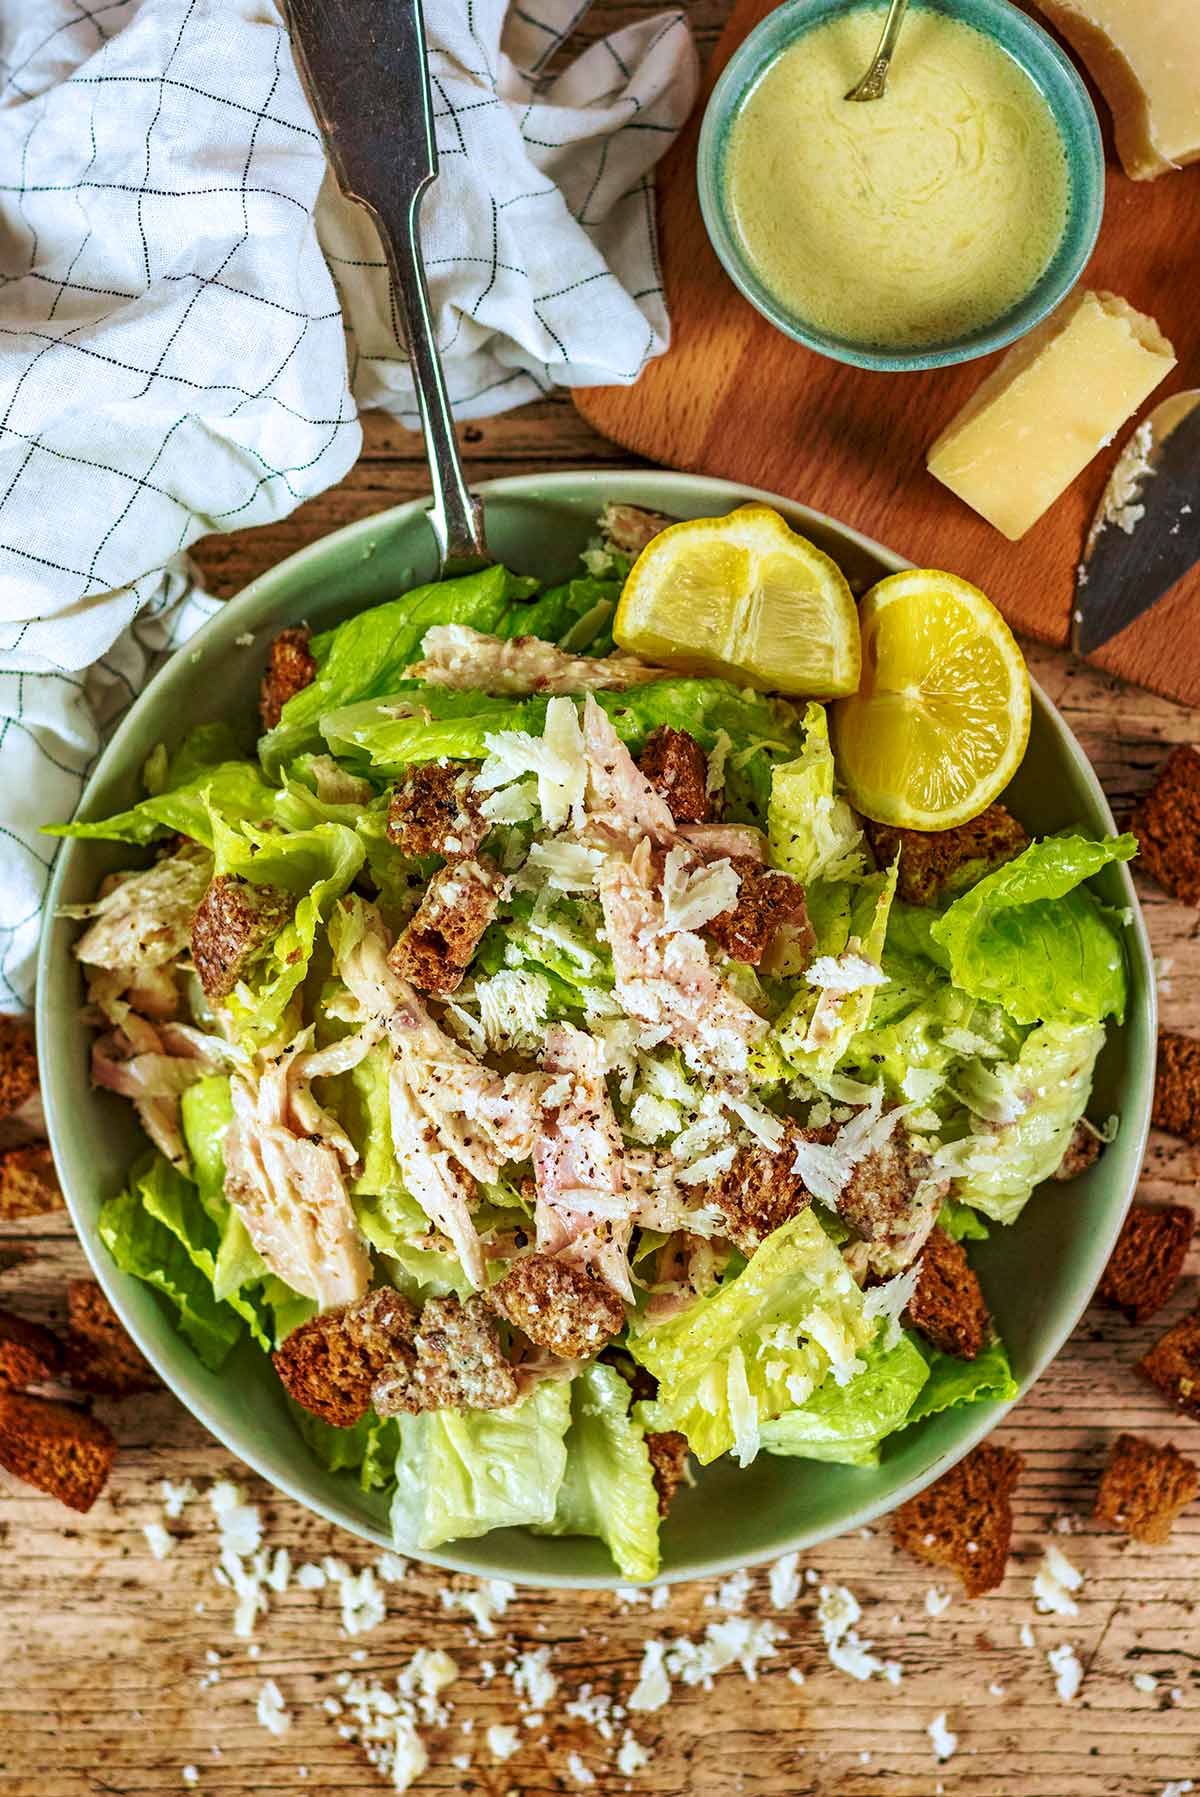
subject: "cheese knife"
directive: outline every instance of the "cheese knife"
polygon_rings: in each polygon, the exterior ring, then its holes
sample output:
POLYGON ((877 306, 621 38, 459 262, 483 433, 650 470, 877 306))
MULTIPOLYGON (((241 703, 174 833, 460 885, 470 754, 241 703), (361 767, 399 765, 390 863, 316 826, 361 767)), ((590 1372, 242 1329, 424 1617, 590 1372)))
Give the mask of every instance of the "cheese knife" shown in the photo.
POLYGON ((367 208, 378 227, 404 329, 435 497, 428 513, 438 549, 440 573, 462 574, 490 564, 481 503, 467 488, 431 316, 419 231, 420 204, 438 169, 421 0, 285 0, 294 55, 338 184, 347 197, 367 208))
POLYGON ((1160 402, 1134 430, 1116 463, 1098 505, 1077 572, 1070 645, 1085 656, 1099 648, 1146 611, 1200 559, 1200 388, 1177 393, 1160 402))

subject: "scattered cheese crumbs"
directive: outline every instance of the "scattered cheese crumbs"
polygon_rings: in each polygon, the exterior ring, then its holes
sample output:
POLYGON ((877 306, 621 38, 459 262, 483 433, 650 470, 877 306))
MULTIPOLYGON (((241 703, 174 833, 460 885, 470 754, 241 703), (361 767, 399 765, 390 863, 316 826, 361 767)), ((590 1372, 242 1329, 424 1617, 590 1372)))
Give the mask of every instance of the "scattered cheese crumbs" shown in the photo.
POLYGON ((769 1591, 772 1604, 777 1610, 791 1607, 796 1602, 800 1589, 800 1578, 798 1566, 798 1554, 794 1552, 783 1556, 771 1566, 769 1573, 769 1591))
POLYGON ((1069 1514, 1064 1514, 1055 1519, 1053 1526, 1056 1533, 1063 1534, 1069 1534, 1078 1533, 1082 1525, 1079 1519, 1069 1514))
POLYGON ((1054 1542, 1047 1544, 1033 1583, 1033 1589, 1036 1606, 1040 1612, 1072 1616, 1078 1614, 1078 1606, 1069 1593, 1078 1590, 1083 1582, 1083 1575, 1066 1557, 1054 1542))
POLYGON ((568 1757, 567 1766, 568 1772, 575 1783, 581 1786, 589 1786, 595 1784, 595 1776, 582 1760, 578 1752, 572 1751, 568 1757))
POLYGON ((936 1759, 940 1763, 949 1760, 957 1750, 958 1736, 948 1728, 945 1712, 937 1714, 928 1726, 926 1731, 929 1736, 936 1759))
POLYGON ((749 1572, 743 1569, 724 1581, 715 1593, 708 1594, 704 1600, 706 1607, 718 1607, 727 1612, 736 1614, 742 1612, 751 1587, 751 1580, 749 1572))
POLYGON ((142 1525, 143 1532, 151 1552, 156 1559, 164 1560, 172 1550, 174 1543, 173 1538, 161 1523, 152 1521, 142 1525))
POLYGON ((487 1731, 487 1745, 494 1758, 499 1761, 506 1761, 519 1750, 520 1740, 517 1729, 511 1726, 503 1726, 491 1725, 487 1731))
POLYGON ((373 1572, 368 1566, 355 1574, 342 1560, 327 1555, 321 1564, 327 1580, 338 1588, 342 1614, 342 1626, 348 1636, 359 1636, 375 1627, 386 1618, 386 1601, 373 1572))
POLYGON ((791 1667, 787 1674, 789 1681, 798 1686, 805 1684, 805 1675, 803 1671, 796 1667, 791 1667))
POLYGON ((244 1557, 254 1554, 261 1545, 261 1530, 257 1506, 244 1504, 240 1488, 228 1480, 215 1482, 209 1492, 209 1502, 219 1529, 222 1549, 244 1557))
POLYGON ((605 1693, 594 1690, 589 1682, 580 1686, 577 1697, 563 1706, 565 1713, 594 1727, 603 1740, 612 1740, 615 1733, 611 1718, 614 1714, 619 1717, 624 1714, 623 1706, 617 1704, 605 1693))
POLYGON ((544 1646, 520 1655, 513 1673, 513 1684, 519 1699, 532 1710, 542 1711, 552 1702, 558 1687, 557 1677, 549 1670, 549 1648, 544 1646))
POLYGON ((617 1771, 627 1777, 634 1775, 650 1762, 651 1754, 633 1735, 631 1731, 626 1730, 615 1760, 617 1771))
POLYGON ((164 1478, 160 1483, 164 1514, 168 1520, 178 1520, 187 1504, 195 1499, 198 1495, 195 1487, 189 1479, 176 1483, 164 1478))
POLYGON ((279 1686, 273 1679, 266 1679, 257 1699, 256 1712, 258 1723, 273 1735, 279 1737, 286 1735, 291 1725, 291 1716, 285 1705, 279 1686))
POLYGON ((1153 1675, 1143 1672, 1137 1672, 1132 1677, 1132 1683, 1139 1692, 1150 1695, 1157 1687, 1158 1681, 1153 1675))
POLYGON ((1022 1623, 1019 1635, 1020 1644, 1027 1648, 1032 1648, 1036 1645, 1032 1627, 1027 1623, 1022 1623))
POLYGON ((989 1685, 988 1689, 990 1694, 998 1698, 1003 1697, 1006 1693, 1006 1687, 997 1680, 989 1685))
POLYGON ((199 1778, 199 1770, 195 1765, 189 1764, 181 1767, 181 1777, 184 1784, 188 1786, 194 1786, 198 1784, 199 1778))
POLYGON ((337 1682, 343 1689, 342 1704, 326 1699, 325 1708, 332 1715, 344 1714, 349 1719, 339 1724, 338 1734, 361 1743, 371 1763, 398 1793, 406 1791, 428 1766, 427 1754, 416 1728, 417 1719, 442 1728, 449 1720, 449 1710, 439 1702, 440 1693, 459 1676, 457 1664, 443 1651, 420 1649, 397 1677, 394 1694, 381 1684, 340 1674, 337 1682))
POLYGON ((1193 1782, 1189 1777, 1179 1781, 1171 1781, 1163 1788, 1162 1797, 1185 1797, 1195 1789, 1193 1782))
POLYGON ((254 642, 254 634, 246 630, 234 638, 235 646, 244 647, 252 646, 254 642))
POLYGON ((819 1591, 818 1619, 831 1664, 837 1669, 860 1681, 866 1681, 874 1674, 881 1674, 889 1683, 899 1684, 903 1670, 897 1662, 881 1660, 869 1651, 873 1643, 860 1640, 854 1628, 861 1616, 861 1609, 854 1595, 845 1586, 823 1587, 819 1591))
POLYGON ((407 1574, 408 1561, 391 1551, 385 1551, 376 1562, 376 1572, 378 1577, 386 1583, 393 1584, 401 1582, 407 1574))
POLYGON ((327 1582, 325 1573, 320 1566, 313 1563, 303 1563, 297 1569, 295 1575, 295 1583, 303 1590, 315 1590, 324 1588, 327 1582))
POLYGON ((671 1694, 671 1683, 665 1668, 664 1644, 655 1638, 645 1642, 638 1681, 629 1700, 629 1708, 633 1711, 653 1711, 662 1707, 669 1701, 671 1694))
POLYGON ((649 1711, 659 1709, 670 1700, 672 1679, 709 1689, 718 1673, 737 1663, 751 1682, 757 1679, 759 1661, 775 1654, 785 1637, 782 1629, 767 1620, 735 1616, 708 1625, 703 1640, 696 1642, 684 1636, 665 1643, 655 1639, 645 1642, 639 1678, 627 1707, 632 1711, 649 1711))
MULTIPOLYGON (((900 1319, 912 1299, 921 1271, 919 1259, 907 1270, 868 1290, 863 1297, 863 1315, 866 1320, 882 1319, 886 1327, 879 1345, 881 1352, 887 1352, 899 1343, 901 1336, 900 1319)), ((871 1539, 871 1531, 863 1530, 861 1534, 867 1539, 871 1539)))
POLYGON ((925 1610, 930 1617, 940 1616, 949 1606, 952 1600, 951 1595, 940 1587, 934 1586, 927 1590, 924 1601, 925 1610))
POLYGON ((481 1636, 495 1636, 494 1619, 504 1615, 509 1603, 516 1594, 516 1587, 507 1580, 498 1579, 486 1581, 473 1588, 462 1590, 443 1589, 440 1596, 445 1610, 460 1608, 473 1618, 481 1636))
POLYGON ((1046 1658, 1055 1674, 1056 1691, 1061 1701, 1070 1702, 1079 1691, 1083 1677, 1083 1671, 1074 1649, 1069 1643, 1065 1643, 1049 1651, 1046 1658))

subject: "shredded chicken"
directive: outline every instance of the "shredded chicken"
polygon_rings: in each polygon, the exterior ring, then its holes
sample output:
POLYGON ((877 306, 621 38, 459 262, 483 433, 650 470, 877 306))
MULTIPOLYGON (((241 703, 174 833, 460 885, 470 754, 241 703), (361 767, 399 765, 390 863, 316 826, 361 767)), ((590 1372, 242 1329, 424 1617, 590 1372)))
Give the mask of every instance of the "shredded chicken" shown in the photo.
MULTIPOLYGON (((95 1085, 130 1099, 150 1140, 176 1167, 186 1168, 187 1156, 180 1123, 179 1098, 188 1087, 203 1078, 224 1070, 230 1051, 222 1039, 168 1019, 150 1019, 137 1013, 127 1001, 104 995, 116 1026, 93 1040, 90 1071, 95 1085)), ((96 984, 89 982, 90 994, 96 984)))
POLYGON ((606 713, 589 694, 584 705, 583 734, 588 763, 587 808, 590 817, 620 839, 635 843, 648 836, 657 846, 666 847, 676 840, 677 826, 667 802, 640 770, 626 746, 622 743, 606 713))
POLYGON ((423 639, 424 659, 408 668, 408 677, 441 687, 511 694, 573 694, 595 689, 622 689, 668 677, 667 672, 618 653, 603 659, 572 655, 549 642, 531 635, 505 639, 481 633, 461 624, 432 626, 423 639))
POLYGON ((558 1024, 547 1031, 544 1066, 555 1077, 546 1096, 545 1126, 533 1152, 537 1197, 535 1220, 538 1248, 584 1264, 627 1302, 634 1301, 626 1257, 633 1217, 624 1175, 622 1139, 604 1080, 604 1049, 597 1040, 571 1025, 558 1024))
POLYGON ((64 915, 95 919, 74 945, 74 953, 85 965, 110 969, 146 970, 172 961, 188 946, 193 916, 208 887, 213 865, 211 853, 199 845, 191 843, 145 870, 122 877, 90 905, 65 907, 64 915))

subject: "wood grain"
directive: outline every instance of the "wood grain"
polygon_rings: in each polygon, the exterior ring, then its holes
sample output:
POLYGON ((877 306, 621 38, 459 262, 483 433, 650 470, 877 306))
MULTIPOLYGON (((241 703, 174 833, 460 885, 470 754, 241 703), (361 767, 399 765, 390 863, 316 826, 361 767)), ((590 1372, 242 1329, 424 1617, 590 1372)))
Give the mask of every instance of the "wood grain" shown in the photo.
MULTIPOLYGON (((700 217, 694 172, 699 123, 707 90, 749 30, 772 9, 771 0, 738 0, 708 68, 708 85, 689 126, 664 160, 659 173, 660 248, 673 334, 670 352, 649 366, 634 388, 581 389, 576 403, 598 430, 630 449, 674 467, 718 475, 786 494, 855 526, 920 564, 951 568, 983 586, 1017 629, 1054 645, 1067 642, 1075 571, 1088 525, 1126 430, 1101 454, 1018 544, 1011 544, 925 472, 926 449, 998 358, 915 374, 872 373, 819 357, 779 333, 740 296, 716 260, 700 217)), ((1200 213, 1200 166, 1151 183, 1131 183, 1113 159, 1106 107, 1097 100, 1109 152, 1106 210, 1100 240, 1082 280, 1090 287, 1113 290, 1155 317, 1176 348, 1179 365, 1153 398, 1200 379, 1200 311, 1194 291, 1200 270, 1195 223, 1200 213)), ((1157 691, 1200 704, 1200 570, 1194 569, 1156 606, 1099 653, 1097 662, 1157 691)))
MULTIPOLYGON (((753 1685, 730 1669, 707 1691, 679 1687, 669 1708, 621 1723, 611 1743, 565 1709, 583 1687, 627 1701, 648 1637, 699 1636, 720 1613, 710 1584, 678 1586, 658 1613, 601 1594, 529 1593, 514 1600, 493 1639, 473 1639, 464 1618, 443 1606, 444 1576, 415 1566, 388 1594, 388 1620, 357 1643, 343 1637, 329 1592, 277 1596, 251 1647, 230 1635, 231 1597, 212 1578, 217 1542, 203 1501, 168 1526, 178 1539, 165 1562, 150 1556, 141 1524, 162 1519, 159 1480, 237 1478, 261 1508, 268 1539, 300 1561, 333 1552, 357 1568, 373 1559, 356 1540, 315 1519, 244 1472, 167 1393, 104 1408, 122 1444, 110 1491, 81 1519, 0 1474, 0 1789, 4 1797, 85 1797, 182 1792, 185 1765, 210 1797, 374 1797, 386 1787, 323 1707, 341 1670, 391 1678, 420 1645, 445 1647, 461 1667, 449 1729, 427 1731, 430 1766, 415 1791, 501 1797, 641 1793, 651 1797, 966 1797, 1160 1797, 1167 1780, 1200 1779, 1200 1504, 1183 1516, 1168 1547, 1151 1551, 1098 1532, 1088 1520, 1097 1474, 1116 1429, 1137 1428, 1200 1455, 1200 1427, 1171 1418, 1130 1370, 1157 1325, 1134 1330, 1112 1313, 1091 1309, 1061 1357, 1006 1423, 1001 1436, 1025 1454, 1011 1567, 1001 1591, 931 1618, 923 1607, 930 1574, 892 1549, 887 1528, 829 1543, 807 1560, 825 1582, 848 1584, 864 1606, 860 1633, 904 1666, 901 1686, 861 1685, 829 1667, 815 1620, 812 1586, 785 1614, 774 1611, 761 1573, 746 1606, 787 1633, 753 1685), (1035 1617, 1029 1584, 1058 1517, 1078 1521, 1081 1533, 1060 1542, 1086 1575, 1077 1618, 1035 1617), (521 1725, 506 1663, 545 1645, 560 1688, 540 1727, 521 1725), (1058 1702, 1044 1654, 1063 1640, 1074 1643, 1087 1676, 1070 1708, 1058 1702), (288 1736, 276 1741, 254 1719, 264 1678, 276 1679, 294 1719, 288 1736), (613 1753, 628 1722, 653 1758, 631 1778, 614 1769, 613 1753), (955 1758, 938 1767, 925 1729, 942 1710, 960 1741, 955 1758), (486 1750, 486 1728, 517 1722, 524 1746, 503 1765, 486 1750), (597 1782, 580 1786, 568 1769, 572 1751, 597 1782), (1133 1687, 1134 1672, 1159 1681, 1149 1694, 1133 1687), (1021 1646, 1023 1624, 1032 1624, 1036 1647, 1021 1646)), ((291 550, 347 521, 428 490, 418 443, 386 419, 368 417, 363 458, 345 482, 279 525, 200 543, 195 557, 211 588, 227 595, 291 550)), ((1119 815, 1144 787, 1170 743, 1196 735, 1196 716, 1036 647, 1030 663, 1085 745, 1119 815)), ((561 398, 469 429, 472 477, 538 467, 596 466, 619 459, 561 398)), ((63 1217, 8 1226, 0 1236, 0 1303, 42 1320, 62 1320, 67 1277, 83 1271, 83 1254, 63 1217)), ((1200 927, 1195 913, 1143 887, 1156 953, 1171 963, 1161 1002, 1168 1026, 1200 1032, 1200 927)), ((1154 1136, 1142 1186, 1149 1199, 1189 1201, 1194 1193, 1198 1152, 1154 1136)), ((1166 1320, 1197 1301, 1200 1256, 1195 1255, 1166 1320)))

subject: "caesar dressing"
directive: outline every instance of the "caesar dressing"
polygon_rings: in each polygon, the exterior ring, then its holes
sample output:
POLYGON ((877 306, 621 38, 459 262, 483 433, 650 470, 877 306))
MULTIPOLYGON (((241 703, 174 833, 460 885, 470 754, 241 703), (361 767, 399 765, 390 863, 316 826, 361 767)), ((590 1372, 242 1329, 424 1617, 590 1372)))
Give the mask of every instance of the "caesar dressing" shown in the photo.
POLYGON ((730 132, 724 175, 729 215, 757 277, 789 312, 821 331, 853 343, 917 348, 968 334, 1001 316, 1028 292, 1048 265, 1064 232, 1070 183, 1064 145, 1049 107, 1028 75, 993 39, 961 21, 922 8, 910 13, 883 99, 861 104, 843 99, 874 53, 885 8, 868 6, 821 22, 783 52, 753 88, 730 132))

